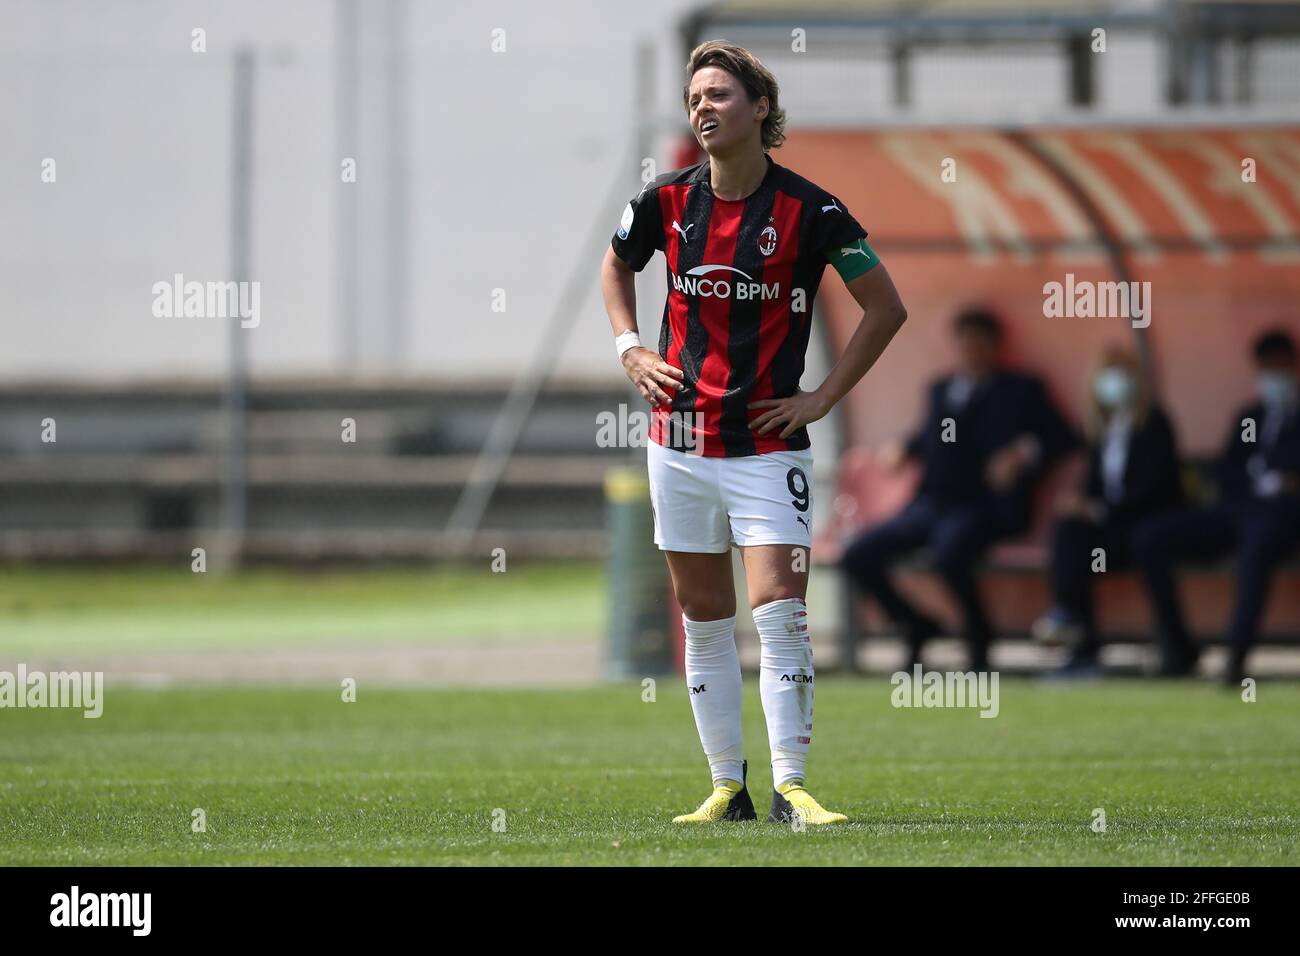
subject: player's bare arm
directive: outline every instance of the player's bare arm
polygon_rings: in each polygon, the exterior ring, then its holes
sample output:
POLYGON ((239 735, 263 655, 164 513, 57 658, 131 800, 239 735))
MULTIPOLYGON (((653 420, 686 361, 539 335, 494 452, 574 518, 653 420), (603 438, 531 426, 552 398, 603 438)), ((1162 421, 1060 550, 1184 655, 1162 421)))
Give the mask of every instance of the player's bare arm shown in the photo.
MULTIPOLYGON (((606 251, 601 270, 602 291, 607 312, 616 338, 629 332, 636 333, 638 329, 636 317, 635 272, 610 249, 606 251)), ((664 404, 670 406, 672 399, 666 391, 674 393, 682 379, 683 372, 663 361, 654 351, 638 345, 623 352, 620 357, 628 377, 644 398, 654 407, 664 404)))
POLYGON ((882 263, 845 283, 846 287, 864 311, 858 326, 840 358, 819 388, 810 392, 799 392, 787 398, 762 400, 749 403, 749 409, 767 409, 751 422, 750 428, 760 435, 780 426, 779 436, 784 439, 799 428, 823 418, 873 366, 906 319, 907 312, 887 271, 882 263))

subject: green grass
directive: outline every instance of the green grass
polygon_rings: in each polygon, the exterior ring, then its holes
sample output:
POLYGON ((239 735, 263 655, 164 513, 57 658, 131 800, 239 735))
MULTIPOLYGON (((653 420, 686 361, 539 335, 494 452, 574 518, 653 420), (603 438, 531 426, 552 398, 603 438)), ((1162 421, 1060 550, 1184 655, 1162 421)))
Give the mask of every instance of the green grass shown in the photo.
MULTIPOLYGON (((824 804, 850 814, 850 825, 800 833, 764 822, 680 828, 667 821, 706 796, 707 776, 681 682, 667 677, 655 703, 642 703, 639 684, 619 684, 582 691, 425 691, 360 689, 358 703, 342 704, 336 690, 109 688, 103 718, 91 721, 72 711, 0 710, 0 864, 422 864, 1300 864, 1300 687, 1263 682, 1253 705, 1211 686, 1127 682, 1060 688, 1003 680, 1000 716, 983 720, 973 711, 892 709, 885 680, 826 679, 817 686, 817 731, 809 783, 824 804), (1094 807, 1104 808, 1109 829, 1097 834, 1089 827, 1094 807), (192 809, 207 813, 207 833, 191 833, 192 809), (497 808, 504 811, 504 833, 490 826, 497 808)), ((746 727, 754 801, 765 809, 770 789, 756 683, 747 678, 746 727)))
POLYGON ((498 637, 598 635, 603 631, 604 581, 598 562, 510 562, 505 573, 493 573, 486 560, 477 566, 350 568, 314 572, 282 568, 256 568, 228 576, 192 573, 187 561, 176 566, 12 566, 0 568, 0 656, 19 657, 43 653, 146 651, 164 649, 214 649, 264 644, 287 645, 326 641, 459 640, 498 637))

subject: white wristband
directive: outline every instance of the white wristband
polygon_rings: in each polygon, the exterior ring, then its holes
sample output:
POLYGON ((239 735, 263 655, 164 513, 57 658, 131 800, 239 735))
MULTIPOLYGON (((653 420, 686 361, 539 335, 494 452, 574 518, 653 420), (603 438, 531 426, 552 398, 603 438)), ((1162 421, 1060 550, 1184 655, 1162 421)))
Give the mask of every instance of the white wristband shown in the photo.
POLYGON ((629 330, 618 335, 615 340, 616 349, 619 359, 629 349, 637 347, 641 347, 641 343, 638 332, 633 330, 629 330))

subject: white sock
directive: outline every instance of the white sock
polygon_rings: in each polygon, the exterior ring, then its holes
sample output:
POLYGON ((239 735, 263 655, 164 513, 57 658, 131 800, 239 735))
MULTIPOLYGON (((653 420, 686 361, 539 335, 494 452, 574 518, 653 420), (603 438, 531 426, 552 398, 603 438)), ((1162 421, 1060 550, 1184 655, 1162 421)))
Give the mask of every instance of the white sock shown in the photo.
POLYGON ((741 717, 742 683, 739 659, 735 639, 735 616, 711 621, 693 621, 683 616, 685 635, 685 666, 689 696, 701 742, 709 763, 713 781, 726 779, 742 782, 743 747, 741 717))
POLYGON ((795 780, 804 780, 806 757, 811 741, 813 722, 813 655, 807 624, 806 603, 799 599, 785 599, 768 603, 753 610, 753 616, 761 641, 760 693, 766 720, 772 761, 774 788, 795 780))

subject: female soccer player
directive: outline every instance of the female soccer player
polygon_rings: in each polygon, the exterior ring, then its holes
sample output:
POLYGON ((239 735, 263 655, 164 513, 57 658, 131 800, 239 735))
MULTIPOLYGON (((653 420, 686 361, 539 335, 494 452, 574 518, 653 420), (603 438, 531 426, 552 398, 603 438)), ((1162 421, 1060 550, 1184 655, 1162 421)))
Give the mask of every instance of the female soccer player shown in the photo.
POLYGON ((735 591, 729 554, 733 544, 741 550, 751 607, 761 642, 760 694, 768 729, 774 788, 770 820, 826 824, 847 819, 820 806, 805 789, 805 762, 812 736, 814 672, 805 601, 810 550, 812 454, 805 425, 820 419, 869 371, 907 316, 886 269, 865 242, 866 233, 836 197, 771 160, 768 151, 783 144, 785 119, 775 78, 747 49, 716 40, 697 47, 689 58, 683 106, 709 161, 658 176, 628 204, 602 265, 602 289, 619 356, 630 379, 653 408, 648 463, 656 545, 665 553, 676 598, 683 611, 686 676, 697 729, 710 766, 714 791, 695 812, 674 818, 676 823, 755 819, 742 745, 741 706, 742 681, 735 641, 735 591), (829 260, 864 311, 859 326, 826 380, 812 392, 800 389, 815 294, 829 260), (669 288, 657 353, 639 344, 634 278, 657 249, 664 252, 669 288))

